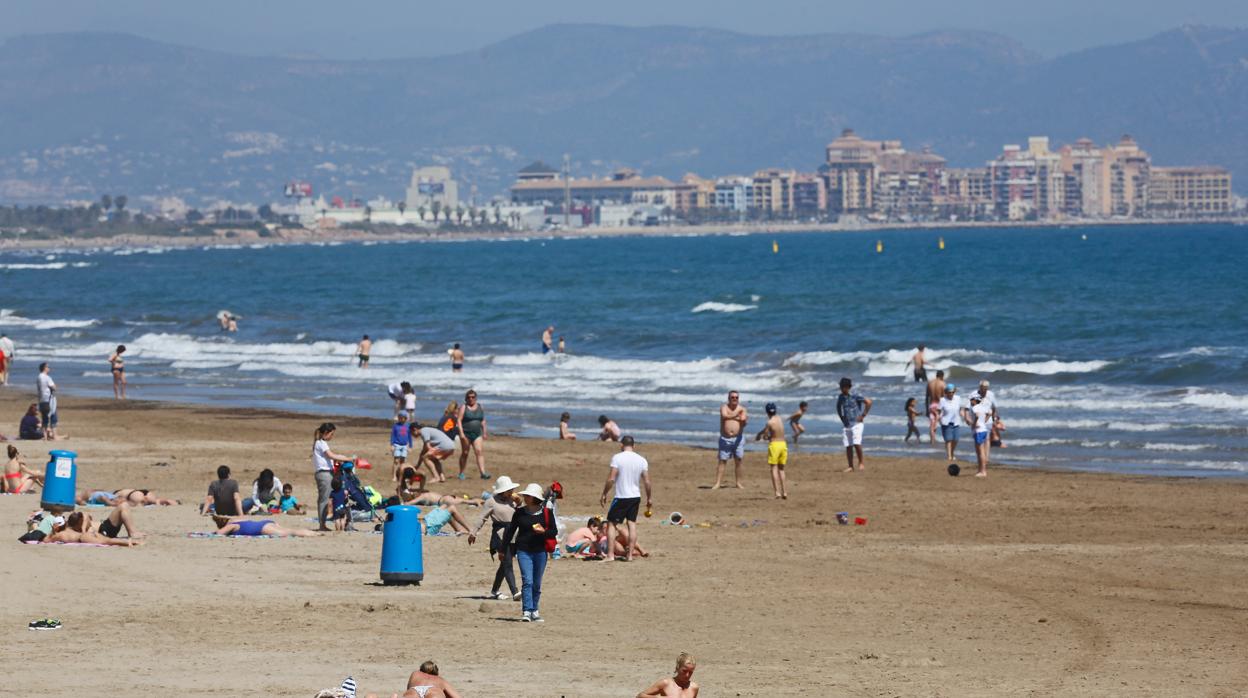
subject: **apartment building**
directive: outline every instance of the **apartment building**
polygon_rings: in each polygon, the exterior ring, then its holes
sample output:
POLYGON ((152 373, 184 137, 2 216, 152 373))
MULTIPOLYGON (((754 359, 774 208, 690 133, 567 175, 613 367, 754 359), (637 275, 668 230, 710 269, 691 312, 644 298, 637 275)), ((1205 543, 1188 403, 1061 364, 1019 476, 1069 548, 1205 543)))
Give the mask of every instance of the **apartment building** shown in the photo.
POLYGON ((1207 166, 1191 166, 1187 167, 1153 167, 1150 171, 1148 207, 1151 213, 1161 216, 1207 215, 1230 214, 1233 202, 1231 173, 1226 168, 1207 166))

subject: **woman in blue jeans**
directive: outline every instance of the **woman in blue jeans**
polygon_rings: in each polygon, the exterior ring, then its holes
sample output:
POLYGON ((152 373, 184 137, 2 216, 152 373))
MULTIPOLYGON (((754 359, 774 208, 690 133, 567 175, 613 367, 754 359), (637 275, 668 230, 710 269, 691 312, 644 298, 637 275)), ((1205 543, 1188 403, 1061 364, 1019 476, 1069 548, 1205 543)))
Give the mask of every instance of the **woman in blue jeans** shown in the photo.
POLYGON ((522 622, 544 622, 539 612, 542 582, 547 560, 546 541, 556 539, 556 526, 548 524, 546 511, 543 505, 544 499, 544 489, 537 483, 530 483, 520 494, 523 501, 522 507, 517 509, 503 535, 502 546, 511 546, 520 569, 522 580, 522 622))

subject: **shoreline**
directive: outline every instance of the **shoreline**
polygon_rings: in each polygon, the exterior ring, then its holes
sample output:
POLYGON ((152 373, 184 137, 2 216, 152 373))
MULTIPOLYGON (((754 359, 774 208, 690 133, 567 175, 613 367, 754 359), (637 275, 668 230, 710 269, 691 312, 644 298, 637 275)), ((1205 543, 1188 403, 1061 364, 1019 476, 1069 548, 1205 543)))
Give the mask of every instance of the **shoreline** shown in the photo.
MULTIPOLYGON (((225 401, 188 402, 171 399, 143 398, 120 401, 104 397, 64 392, 62 396, 71 398, 69 405, 80 405, 87 410, 124 411, 132 408, 138 412, 168 409, 202 411, 265 419, 330 421, 363 425, 388 431, 393 421, 387 418, 342 412, 289 409, 253 406, 225 401)), ((1248 483, 1248 475, 1231 471, 1202 471, 1189 474, 1154 474, 1112 470, 1103 468, 1087 469, 1042 465, 1024 465, 1007 462, 991 461, 989 471, 1004 470, 1022 473, 1101 476, 1130 479, 1248 483)), ((868 459, 904 462, 914 466, 944 466, 943 449, 922 442, 916 445, 915 453, 902 455, 890 454, 880 455, 867 451, 868 459)), ((707 436, 707 445, 665 441, 647 441, 647 445, 712 454, 717 449, 711 444, 715 436, 712 430, 707 436)), ((534 443, 559 442, 558 439, 527 435, 497 427, 490 431, 505 439, 534 443)), ((838 462, 843 458, 843 450, 836 448, 807 447, 800 450, 791 443, 790 448, 803 455, 830 458, 838 462)), ((960 453, 959 463, 968 474, 975 466, 974 446, 969 446, 960 453)), ((14 409, 28 401, 13 390, 0 390, 0 406, 11 399, 18 398, 14 409)), ((752 443, 747 444, 747 455, 765 456, 767 447, 752 443)), ((54 443, 17 441, 10 436, 10 441, 17 443, 54 443)))
POLYGON ((54 239, 24 240, 0 239, 0 251, 109 250, 159 247, 177 249, 319 244, 444 242, 451 241, 499 241, 644 237, 705 237, 727 235, 927 231, 1018 228, 1034 229, 1111 228, 1223 225, 1248 226, 1248 216, 1210 218, 1114 220, 923 222, 909 223, 875 223, 864 221, 848 223, 759 222, 753 223, 579 228, 568 231, 520 231, 508 232, 464 230, 382 233, 352 228, 279 228, 265 237, 252 228, 221 230, 214 235, 189 237, 122 234, 110 237, 85 238, 68 236, 54 239))

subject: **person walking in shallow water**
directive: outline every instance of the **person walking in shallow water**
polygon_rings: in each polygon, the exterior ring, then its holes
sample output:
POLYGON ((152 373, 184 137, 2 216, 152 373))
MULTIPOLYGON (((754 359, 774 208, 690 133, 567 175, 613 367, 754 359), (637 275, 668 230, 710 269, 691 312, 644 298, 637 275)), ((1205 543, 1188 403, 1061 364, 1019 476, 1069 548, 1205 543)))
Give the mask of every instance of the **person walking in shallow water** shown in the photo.
POLYGON ((464 363, 465 355, 461 347, 460 343, 454 343, 453 347, 449 350, 448 354, 450 358, 452 372, 457 373, 462 372, 464 363))
POLYGON ((125 345, 118 345, 115 351, 108 359, 113 380, 113 387, 115 399, 122 400, 126 399, 126 387, 125 364, 123 356, 127 349, 125 345))
POLYGON ((358 344, 355 352, 358 359, 357 367, 361 368, 368 368, 371 355, 372 340, 370 339, 369 335, 365 334, 358 344))

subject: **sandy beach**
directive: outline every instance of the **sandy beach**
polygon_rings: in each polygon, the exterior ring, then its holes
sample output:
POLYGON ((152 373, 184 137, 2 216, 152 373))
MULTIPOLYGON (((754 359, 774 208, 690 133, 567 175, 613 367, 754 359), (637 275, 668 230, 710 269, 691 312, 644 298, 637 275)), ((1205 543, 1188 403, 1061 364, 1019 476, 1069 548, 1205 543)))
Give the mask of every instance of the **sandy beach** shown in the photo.
MULTIPOLYGON (((79 453, 79 488, 143 487, 183 500, 183 506, 142 509, 136 514, 149 542, 136 549, 22 545, 16 541, 38 496, 0 496, 3 603, 0 632, 9 659, 5 693, 15 695, 311 696, 353 674, 364 691, 401 692, 408 673, 430 657, 464 696, 631 696, 670 670, 679 651, 694 653, 703 696, 998 696, 1011 695, 1232 696, 1248 694, 1248 520, 1248 483, 1223 480, 1171 479, 997 469, 985 480, 947 476, 938 450, 923 445, 911 459, 870 459, 865 474, 842 474, 843 457, 792 452, 788 501, 773 501, 761 448, 747 453, 745 490, 711 491, 715 456, 711 451, 641 442, 655 483, 656 517, 640 523, 641 539, 654 556, 628 564, 559 560, 546 573, 542 625, 521 624, 519 603, 485 600, 494 567, 481 542, 471 548, 463 537, 425 538, 425 583, 419 587, 382 587, 377 580, 382 537, 366 531, 295 540, 191 539, 186 533, 211 527, 195 510, 218 464, 228 463, 245 490, 263 467, 272 467, 304 503, 316 499, 308 451, 320 416, 139 402, 124 404, 66 396, 61 404, 62 447, 79 453), (659 518, 676 509, 697 525, 688 529, 660 525, 659 518), (27 632, 29 620, 60 617, 61 631, 27 632), (866 526, 838 526, 835 511, 867 518, 866 526)), ((563 515, 595 515, 613 444, 497 438, 487 442, 488 470, 522 482, 564 482, 563 515)), ((335 448, 382 464, 363 480, 389 490, 386 420, 340 419, 335 448)), ((0 389, 1 432, 12 435, 29 398, 26 390, 0 389)), ((47 462, 46 443, 17 442, 32 467, 47 462)), ((482 481, 451 481, 438 491, 479 495, 482 481)), ((311 527, 304 518, 286 516, 279 523, 311 527)))

